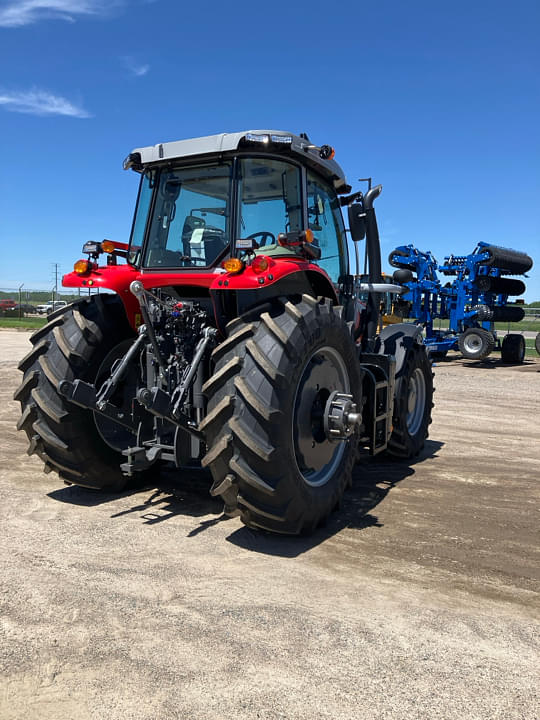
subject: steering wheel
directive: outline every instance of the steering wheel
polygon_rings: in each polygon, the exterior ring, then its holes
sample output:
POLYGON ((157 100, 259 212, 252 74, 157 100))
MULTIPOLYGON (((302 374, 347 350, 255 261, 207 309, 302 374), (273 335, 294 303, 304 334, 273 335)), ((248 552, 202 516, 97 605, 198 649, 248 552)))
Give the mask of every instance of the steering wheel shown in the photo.
POLYGON ((256 240, 256 238, 261 238, 261 241, 257 243, 259 247, 269 244, 276 244, 276 239, 274 234, 268 231, 261 231, 250 234, 246 239, 251 239, 256 240), (270 242, 265 241, 268 238, 270 238, 270 242))

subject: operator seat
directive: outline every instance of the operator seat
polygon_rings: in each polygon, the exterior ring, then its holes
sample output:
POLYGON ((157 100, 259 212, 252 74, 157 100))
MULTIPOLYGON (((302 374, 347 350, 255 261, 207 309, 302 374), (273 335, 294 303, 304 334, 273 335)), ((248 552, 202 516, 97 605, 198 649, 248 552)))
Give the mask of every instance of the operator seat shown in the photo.
POLYGON ((151 268, 157 268, 161 267, 166 268, 177 268, 182 266, 182 253, 178 251, 173 251, 162 248, 155 249, 151 249, 148 253, 147 266, 151 268))

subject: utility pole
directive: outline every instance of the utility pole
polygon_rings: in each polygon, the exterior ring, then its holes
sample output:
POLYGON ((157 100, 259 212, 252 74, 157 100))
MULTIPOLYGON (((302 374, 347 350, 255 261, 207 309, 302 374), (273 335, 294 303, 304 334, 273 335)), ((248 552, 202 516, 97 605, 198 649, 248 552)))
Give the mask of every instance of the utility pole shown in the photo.
POLYGON ((55 280, 55 284, 52 293, 53 297, 52 298, 53 304, 56 299, 58 294, 58 277, 59 263, 53 263, 55 280))

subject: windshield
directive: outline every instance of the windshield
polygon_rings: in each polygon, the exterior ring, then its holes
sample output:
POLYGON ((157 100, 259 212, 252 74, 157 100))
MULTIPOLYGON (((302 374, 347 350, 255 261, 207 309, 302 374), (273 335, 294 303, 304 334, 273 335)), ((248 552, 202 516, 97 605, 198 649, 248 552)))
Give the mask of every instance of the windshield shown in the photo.
POLYGON ((206 267, 211 265, 224 253, 230 242, 229 220, 230 216, 229 207, 231 168, 230 163, 218 166, 190 168, 162 171, 157 182, 155 203, 148 231, 148 238, 143 265, 149 268, 206 267))

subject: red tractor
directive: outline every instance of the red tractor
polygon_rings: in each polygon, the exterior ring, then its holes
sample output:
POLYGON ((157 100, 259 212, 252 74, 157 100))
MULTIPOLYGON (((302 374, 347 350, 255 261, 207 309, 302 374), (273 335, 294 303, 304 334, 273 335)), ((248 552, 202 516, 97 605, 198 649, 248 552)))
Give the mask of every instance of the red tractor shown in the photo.
POLYGON ((360 449, 375 455, 385 450, 404 459, 419 453, 427 437, 432 405, 432 371, 419 329, 411 324, 394 324, 379 332, 381 294, 406 290, 402 286, 382 284, 379 240, 373 204, 382 186, 353 194, 329 146, 314 146, 306 136, 277 131, 249 131, 160 144, 131 152, 123 166, 140 174, 140 188, 129 244, 107 241, 85 243, 86 254, 63 279, 63 286, 115 292, 90 295, 50 314, 47 325, 32 335, 32 349, 19 366, 25 377, 15 395, 23 408, 18 427, 26 432, 33 451, 68 484, 120 490, 129 477, 167 462, 179 469, 204 466, 212 473, 211 495, 223 498, 226 514, 239 515, 246 525, 291 534, 313 530, 336 506, 350 480, 360 449), (367 275, 351 275, 342 207, 347 207, 352 241, 366 240, 367 275))

